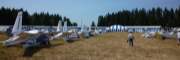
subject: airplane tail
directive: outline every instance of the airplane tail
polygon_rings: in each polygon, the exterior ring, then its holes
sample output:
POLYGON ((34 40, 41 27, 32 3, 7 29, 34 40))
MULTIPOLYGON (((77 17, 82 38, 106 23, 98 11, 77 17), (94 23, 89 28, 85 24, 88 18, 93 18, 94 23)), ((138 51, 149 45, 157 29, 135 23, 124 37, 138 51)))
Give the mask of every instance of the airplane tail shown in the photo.
POLYGON ((57 32, 60 32, 61 30, 61 21, 59 20, 57 28, 57 32))
POLYGON ((63 32, 67 32, 67 22, 64 22, 63 31, 63 32))
POLYGON ((20 33, 22 30, 22 16, 23 12, 18 12, 18 14, 15 21, 13 28, 11 33, 14 35, 16 35, 20 34, 20 33))

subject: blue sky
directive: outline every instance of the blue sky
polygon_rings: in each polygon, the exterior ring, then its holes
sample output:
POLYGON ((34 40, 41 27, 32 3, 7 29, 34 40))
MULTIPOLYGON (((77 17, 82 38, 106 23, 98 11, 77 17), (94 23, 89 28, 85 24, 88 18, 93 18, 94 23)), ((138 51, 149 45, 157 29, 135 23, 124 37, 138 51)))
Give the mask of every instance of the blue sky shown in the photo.
POLYGON ((23 8, 23 9, 28 11, 31 14, 35 12, 48 12, 52 14, 56 13, 62 15, 62 16, 66 16, 70 18, 72 20, 70 21, 77 22, 80 26, 82 22, 82 25, 90 25, 92 21, 98 22, 97 21, 97 19, 99 15, 104 15, 109 12, 109 13, 116 12, 120 10, 127 9, 129 10, 137 8, 144 8, 149 9, 153 7, 160 7, 165 8, 163 7, 172 8, 178 8, 180 5, 180 0, 0 0, 0 7, 2 6, 6 7, 15 8, 23 8))

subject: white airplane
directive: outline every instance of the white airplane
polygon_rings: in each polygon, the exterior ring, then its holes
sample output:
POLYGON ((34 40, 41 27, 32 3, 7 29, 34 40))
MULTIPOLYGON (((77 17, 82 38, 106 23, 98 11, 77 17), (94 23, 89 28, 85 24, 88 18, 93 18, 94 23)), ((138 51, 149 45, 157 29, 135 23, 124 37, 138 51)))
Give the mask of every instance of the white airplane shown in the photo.
POLYGON ((19 36, 18 36, 22 31, 22 16, 23 12, 18 12, 18 14, 15 21, 13 28, 11 33, 14 35, 7 40, 3 41, 3 45, 5 46, 13 43, 13 41, 17 40, 17 39, 21 37, 19 36))
POLYGON ((63 28, 63 32, 67 32, 68 31, 67 26, 67 22, 65 20, 63 28))
POLYGON ((81 26, 81 30, 79 31, 78 32, 79 35, 82 34, 83 30, 84 32, 84 26, 81 26))
POLYGON ((85 24, 84 26, 81 26, 81 30, 77 33, 80 35, 81 35, 86 38, 89 38, 90 37, 89 33, 90 35, 90 30, 89 32, 90 28, 89 30, 87 26, 86 28, 85 24))
POLYGON ((64 22, 64 24, 62 32, 61 32, 54 36, 54 38, 58 38, 61 37, 65 40, 64 41, 68 42, 69 41, 74 41, 79 39, 79 36, 75 29, 72 29, 68 30, 67 26, 68 28, 67 23, 68 22, 64 22))
POLYGON ((56 31, 57 32, 63 31, 62 30, 62 28, 61 30, 62 26, 61 27, 62 23, 59 19, 58 25, 56 31))
MULTIPOLYGON (((63 32, 61 32, 62 30, 62 26, 61 25, 62 23, 59 19, 58 25, 56 31, 57 33, 58 31, 58 33, 50 38, 50 40, 53 40, 58 38, 63 35, 63 32)), ((63 27, 63 29, 67 29, 64 27, 63 27)), ((65 27, 66 24, 64 24, 65 27)), ((63 30, 63 31, 64 31, 65 30, 63 30)))
POLYGON ((65 41, 70 40, 73 38, 73 39, 77 38, 76 39, 80 37, 78 36, 80 35, 76 34, 76 31, 72 29, 70 30, 67 29, 67 22, 64 22, 64 25, 62 29, 61 26, 61 21, 58 22, 57 31, 58 33, 50 38, 50 40, 56 40, 54 39, 64 38, 65 41), (65 33, 69 33, 68 34, 66 34, 70 36, 64 36, 64 33, 66 35, 65 33), (62 32, 61 33, 61 31, 62 31, 62 32))
POLYGON ((93 36, 101 34, 102 30, 100 28, 99 31, 96 27, 93 32, 92 31, 93 36))
POLYGON ((13 35, 17 35, 21 33, 22 31, 22 16, 23 12, 18 12, 18 13, 15 23, 13 27, 12 32, 13 35))
POLYGON ((160 35, 164 38, 162 39, 169 38, 173 38, 173 37, 175 34, 175 30, 169 31, 163 31, 163 29, 160 33, 159 31, 160 35))
POLYGON ((12 33, 13 36, 8 39, 4 41, 3 42, 4 47, 5 46, 9 46, 17 44, 22 42, 24 41, 17 40, 21 37, 19 36, 20 34, 21 33, 34 34, 37 34, 41 31, 37 30, 33 29, 34 30, 26 31, 22 31, 22 18, 23 12, 18 12, 14 25, 11 33, 12 33))
POLYGON ((145 38, 151 38, 155 37, 156 33, 157 32, 145 32, 142 36, 145 38))

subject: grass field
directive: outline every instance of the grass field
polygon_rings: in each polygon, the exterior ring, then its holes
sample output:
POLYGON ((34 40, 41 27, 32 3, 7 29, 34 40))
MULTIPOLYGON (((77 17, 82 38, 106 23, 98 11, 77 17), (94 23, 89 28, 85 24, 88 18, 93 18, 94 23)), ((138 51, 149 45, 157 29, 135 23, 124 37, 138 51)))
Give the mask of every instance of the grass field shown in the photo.
POLYGON ((54 42, 52 42, 57 44, 49 48, 45 48, 41 49, 32 55, 32 57, 23 57, 24 49, 23 49, 20 47, 12 47, 8 48, 0 46, 0 60, 179 60, 180 58, 180 46, 177 46, 176 44, 176 40, 171 39, 173 40, 167 39, 169 40, 151 39, 146 39, 142 37, 140 33, 134 33, 135 35, 135 45, 134 47, 130 47, 127 43, 127 33, 123 33, 120 32, 116 33, 105 33, 105 34, 89 38, 90 39, 82 39, 82 40, 71 43, 54 42))

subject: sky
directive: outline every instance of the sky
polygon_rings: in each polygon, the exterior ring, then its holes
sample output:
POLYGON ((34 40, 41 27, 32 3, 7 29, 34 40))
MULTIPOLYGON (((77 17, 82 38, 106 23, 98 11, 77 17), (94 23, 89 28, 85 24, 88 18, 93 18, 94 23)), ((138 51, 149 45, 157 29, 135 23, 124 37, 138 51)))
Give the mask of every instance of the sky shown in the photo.
POLYGON ((28 11, 31 15, 32 14, 35 12, 39 12, 37 13, 44 12, 49 12, 51 14, 58 14, 62 16, 65 16, 71 19, 72 22, 77 22, 79 26, 80 25, 87 25, 87 26, 91 25, 92 21, 95 21, 96 24, 98 20, 98 16, 102 15, 106 15, 108 13, 117 12, 124 9, 131 10, 137 8, 141 8, 150 9, 154 7, 158 7, 165 8, 165 7, 170 8, 174 8, 174 9, 179 7, 180 5, 180 0, 0 0, 0 7, 5 6, 3 7, 16 8, 23 8, 23 9, 28 11))

